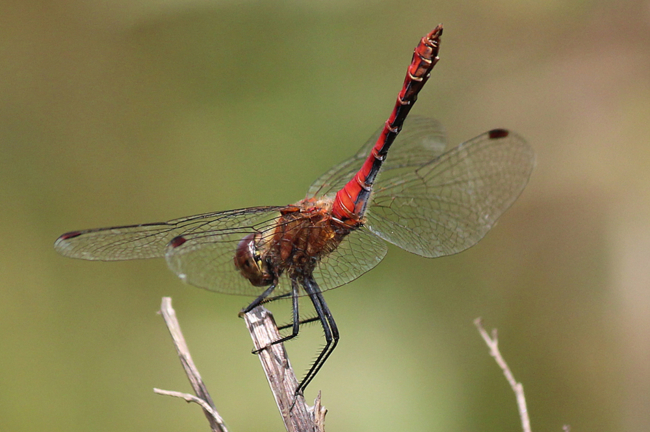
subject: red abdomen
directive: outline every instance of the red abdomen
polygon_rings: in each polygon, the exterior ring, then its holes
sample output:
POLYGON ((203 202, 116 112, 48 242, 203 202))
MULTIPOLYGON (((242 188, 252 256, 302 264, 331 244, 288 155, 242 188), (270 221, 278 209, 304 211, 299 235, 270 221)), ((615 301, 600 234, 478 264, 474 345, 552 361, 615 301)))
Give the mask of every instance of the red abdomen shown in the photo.
POLYGON ((422 38, 415 50, 402 87, 391 115, 385 123, 383 130, 365 162, 362 167, 357 173, 342 189, 337 192, 332 209, 332 216, 349 225, 357 225, 364 215, 375 179, 392 143, 401 130, 404 121, 417 98, 417 95, 428 79, 431 71, 438 60, 438 54, 442 32, 442 24, 438 26, 426 36, 422 38))

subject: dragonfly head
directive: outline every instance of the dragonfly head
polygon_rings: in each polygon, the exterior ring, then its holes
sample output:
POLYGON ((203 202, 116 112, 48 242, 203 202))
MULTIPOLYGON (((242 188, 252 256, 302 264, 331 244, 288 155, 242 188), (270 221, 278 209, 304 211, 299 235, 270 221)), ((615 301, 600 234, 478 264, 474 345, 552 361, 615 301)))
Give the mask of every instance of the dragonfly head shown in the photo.
POLYGON ((235 266, 245 278, 249 280, 253 286, 260 287, 270 285, 274 279, 272 275, 268 270, 268 265, 264 262, 258 249, 257 245, 261 239, 261 233, 251 233, 244 237, 239 243, 237 247, 234 259, 235 266))

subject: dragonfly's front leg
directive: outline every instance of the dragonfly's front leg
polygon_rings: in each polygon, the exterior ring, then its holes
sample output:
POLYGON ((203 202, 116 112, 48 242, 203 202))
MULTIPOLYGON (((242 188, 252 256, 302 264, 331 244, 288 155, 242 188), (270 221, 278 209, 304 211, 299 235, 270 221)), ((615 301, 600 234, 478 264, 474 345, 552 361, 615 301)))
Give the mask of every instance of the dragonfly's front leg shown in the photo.
MULTIPOLYGON (((291 294, 292 298, 292 333, 289 335, 281 338, 272 342, 270 345, 274 345, 295 338, 299 333, 300 324, 299 315, 299 286, 296 280, 292 278, 291 282, 292 286, 292 290, 291 294)), ((272 290, 270 292, 270 287, 260 296, 242 311, 240 315, 248 312, 258 306, 262 304, 282 298, 286 298, 289 294, 283 294, 269 299, 268 296, 272 290)), ((268 347, 268 346, 259 349, 253 350, 253 354, 257 354, 268 347)), ((271 287, 275 288, 276 283, 271 287)))
POLYGON ((247 306, 239 312, 239 317, 241 317, 255 308, 260 305, 268 301, 267 298, 273 291, 277 286, 278 282, 276 279, 267 289, 252 302, 247 306))

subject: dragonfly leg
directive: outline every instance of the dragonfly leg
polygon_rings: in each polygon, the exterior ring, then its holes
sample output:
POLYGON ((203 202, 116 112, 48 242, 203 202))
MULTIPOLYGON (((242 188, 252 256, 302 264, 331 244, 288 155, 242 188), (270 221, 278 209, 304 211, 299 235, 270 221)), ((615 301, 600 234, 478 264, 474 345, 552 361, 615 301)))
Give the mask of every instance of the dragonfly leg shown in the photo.
MULTIPOLYGON (((260 304, 266 304, 278 300, 282 300, 291 297, 293 298, 295 304, 296 299, 293 295, 293 292, 286 293, 264 299, 260 304)), ((308 318, 299 320, 299 325, 321 320, 318 316, 308 318)), ((287 329, 293 327, 296 319, 291 319, 293 320, 289 323, 278 326, 278 330, 282 331, 287 329)), ((294 310, 298 311, 298 307, 296 304, 294 310)))
POLYGON ((277 281, 273 281, 275 282, 269 286, 265 291, 252 302, 242 310, 239 314, 240 317, 249 312, 258 306, 264 303, 267 298, 276 287, 277 285, 277 281))
POLYGON ((294 294, 291 292, 287 292, 289 293, 286 293, 275 296, 265 298, 260 304, 264 304, 279 300, 285 299, 290 297, 294 294))
POLYGON ((325 346, 318 356, 305 376, 296 389, 296 395, 301 394, 307 386, 313 379, 335 348, 338 343, 339 337, 339 332, 332 315, 324 299, 321 291, 313 277, 309 276, 304 279, 303 286, 310 298, 313 304, 324 331, 326 342, 325 346))
MULTIPOLYGON (((292 296, 295 303, 297 296, 294 296, 293 292, 289 292, 283 294, 271 297, 267 297, 261 304, 264 304, 279 300, 285 299, 292 296)), ((313 317, 305 318, 299 320, 299 325, 305 324, 317 321, 320 321, 320 319, 317 315, 313 317)), ((278 326, 278 330, 282 331, 292 327, 295 325, 296 317, 292 321, 292 322, 278 326)), ((298 309, 298 305, 295 305, 294 310, 297 311, 298 309)))
MULTIPOLYGON (((304 319, 301 319, 299 322, 300 325, 309 323, 317 321, 320 321, 320 317, 316 316, 308 318, 304 319)), ((293 323, 289 323, 278 327, 278 330, 284 330, 288 328, 292 327, 293 323)))
MULTIPOLYGON (((286 336, 272 342, 270 345, 273 345, 287 341, 294 338, 298 335, 300 326, 299 313, 299 287, 297 281, 294 279, 292 279, 292 291, 291 293, 293 302, 292 303, 292 318, 293 318, 291 326, 292 328, 292 333, 286 336)), ((271 301, 280 298, 286 297, 288 295, 286 294, 265 300, 271 301)), ((269 346, 254 350, 253 349, 253 354, 257 354, 261 351, 267 348, 269 346)), ((265 303, 264 299, 259 303, 265 303)), ((283 327, 288 328, 289 326, 283 327)))

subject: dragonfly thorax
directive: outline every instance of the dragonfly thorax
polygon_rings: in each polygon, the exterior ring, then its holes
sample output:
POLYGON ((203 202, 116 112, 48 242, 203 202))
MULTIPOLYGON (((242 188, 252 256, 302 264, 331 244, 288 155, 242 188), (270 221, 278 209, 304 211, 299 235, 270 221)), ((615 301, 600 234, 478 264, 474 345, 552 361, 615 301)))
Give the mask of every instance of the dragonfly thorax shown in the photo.
POLYGON ((293 274, 310 274, 321 258, 334 251, 340 243, 353 229, 335 220, 331 214, 331 200, 325 199, 316 200, 306 199, 282 210, 268 249, 268 256, 272 257, 270 261, 277 264, 282 271, 286 270, 293 274))
POLYGON ((248 234, 238 244, 234 258, 235 266, 242 276, 250 281, 253 286, 261 287, 277 283, 277 279, 286 272, 290 278, 300 278, 311 275, 315 267, 322 258, 335 250, 343 239, 355 228, 342 223, 331 216, 331 200, 322 200, 306 199, 294 205, 289 205, 280 211, 280 215, 272 228, 248 234))

